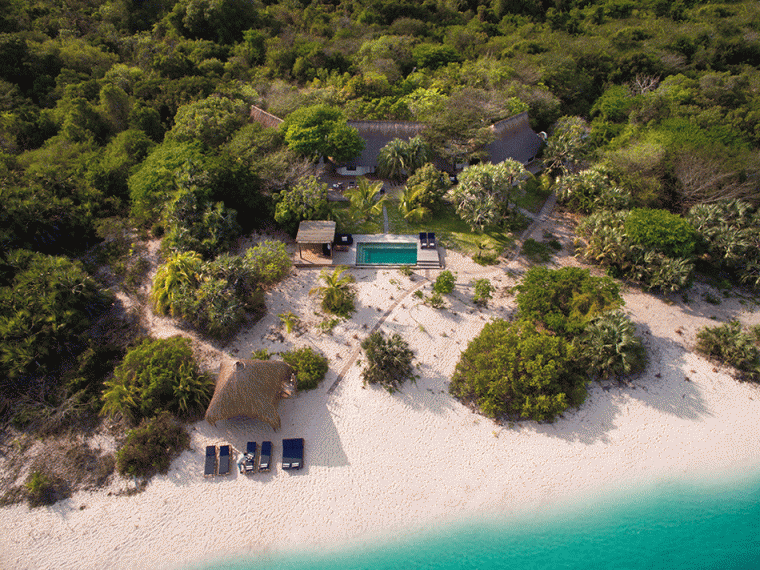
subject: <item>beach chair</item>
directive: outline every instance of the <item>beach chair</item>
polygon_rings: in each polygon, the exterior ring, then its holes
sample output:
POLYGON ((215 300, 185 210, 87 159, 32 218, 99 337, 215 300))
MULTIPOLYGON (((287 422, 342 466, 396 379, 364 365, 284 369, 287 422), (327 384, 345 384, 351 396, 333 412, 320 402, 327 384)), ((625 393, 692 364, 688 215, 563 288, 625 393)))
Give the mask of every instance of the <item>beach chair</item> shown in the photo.
POLYGON ((421 244, 421 248, 426 250, 427 246, 427 235, 429 235, 425 232, 419 232, 419 239, 421 244))
POLYGON ((283 445, 283 453, 282 468, 285 470, 300 469, 303 467, 303 455, 304 441, 301 437, 297 439, 284 439, 282 443, 283 445))
POLYGON ((206 447, 205 462, 204 473, 204 477, 210 477, 216 475, 217 463, 217 449, 215 445, 206 447))
POLYGON ((272 443, 269 441, 264 441, 261 446, 261 450, 259 460, 259 465, 258 470, 261 472, 266 472, 270 470, 271 459, 272 449, 272 443))
POLYGON ((230 471, 230 455, 231 449, 229 445, 222 445, 219 449, 219 458, 218 475, 228 475, 230 471))
POLYGON ((436 240, 435 233, 429 232, 427 234, 427 248, 430 249, 436 249, 436 240))
POLYGON ((246 451, 243 456, 239 464, 239 472, 245 474, 251 474, 255 472, 255 459, 257 448, 257 442, 248 442, 246 451))

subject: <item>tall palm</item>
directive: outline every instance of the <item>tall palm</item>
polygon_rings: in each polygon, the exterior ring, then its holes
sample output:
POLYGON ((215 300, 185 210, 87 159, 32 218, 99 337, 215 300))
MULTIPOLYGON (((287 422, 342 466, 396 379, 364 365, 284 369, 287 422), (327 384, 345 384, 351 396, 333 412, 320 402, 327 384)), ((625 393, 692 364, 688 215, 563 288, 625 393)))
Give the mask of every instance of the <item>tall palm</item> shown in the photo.
POLYGON ((407 220, 413 222, 421 222, 427 219, 431 213, 430 209, 420 205, 419 198, 428 189, 421 185, 416 187, 406 186, 403 191, 400 197, 399 209, 403 217, 407 220))
POLYGON ((381 180, 373 183, 363 177, 360 177, 356 187, 346 191, 345 195, 349 198, 350 202, 349 215, 354 220, 362 221, 367 221, 382 213, 383 206, 387 200, 386 196, 377 199, 383 184, 381 180))
POLYGON ((324 270, 320 273, 320 278, 326 285, 312 288, 309 292, 310 295, 320 295, 322 298, 321 306, 325 311, 342 316, 348 316, 354 309, 353 303, 355 295, 354 289, 352 285, 356 280, 352 274, 342 275, 348 268, 344 266, 339 266, 331 274, 324 270))
POLYGON ((429 145, 420 136, 416 136, 408 141, 406 144, 406 166, 407 174, 410 176, 419 168, 431 161, 431 150, 429 145))
POLYGON ((158 270, 154 278, 151 296, 156 312, 160 314, 168 313, 175 317, 179 312, 179 300, 183 289, 187 286, 193 286, 199 282, 202 263, 202 256, 193 251, 174 252, 158 270))
POLYGON ((377 158, 377 172, 379 176, 399 182, 403 180, 405 171, 408 167, 407 143, 398 138, 390 141, 379 151, 377 158))

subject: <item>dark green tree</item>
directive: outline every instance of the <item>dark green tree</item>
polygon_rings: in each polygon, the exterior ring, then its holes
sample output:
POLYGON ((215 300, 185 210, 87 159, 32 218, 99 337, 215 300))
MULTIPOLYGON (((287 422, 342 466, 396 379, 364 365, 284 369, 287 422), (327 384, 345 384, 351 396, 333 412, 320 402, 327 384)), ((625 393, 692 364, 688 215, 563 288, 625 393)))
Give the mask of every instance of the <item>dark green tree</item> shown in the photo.
POLYGON ((339 109, 325 105, 320 104, 298 109, 289 115, 280 126, 287 144, 295 152, 316 161, 321 157, 328 157, 338 164, 359 155, 364 148, 364 142, 359 135, 356 129, 347 125, 345 118, 339 109))

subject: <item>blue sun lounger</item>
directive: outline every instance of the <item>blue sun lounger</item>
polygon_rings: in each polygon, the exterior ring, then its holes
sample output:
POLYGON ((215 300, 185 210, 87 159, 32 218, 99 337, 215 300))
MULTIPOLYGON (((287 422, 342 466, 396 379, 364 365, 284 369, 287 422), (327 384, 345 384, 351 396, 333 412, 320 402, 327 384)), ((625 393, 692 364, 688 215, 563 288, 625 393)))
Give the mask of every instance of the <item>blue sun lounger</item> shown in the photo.
POLYGON ((270 470, 271 457, 272 451, 272 443, 269 441, 264 441, 261 446, 261 450, 259 460, 259 466, 258 470, 261 472, 266 472, 270 470))
POLYGON ((300 438, 298 439, 283 439, 283 453, 282 468, 285 470, 300 469, 303 467, 303 456, 304 440, 300 438))
POLYGON ((436 249, 436 240, 435 233, 429 232, 427 234, 427 249, 436 249))
POLYGON ((420 244, 421 249, 426 249, 427 247, 427 232, 419 232, 419 236, 420 244))
POLYGON ((228 475, 230 471, 230 452, 231 450, 229 445, 221 445, 219 451, 219 460, 218 475, 228 475))
POLYGON ((205 462, 204 473, 204 477, 210 477, 216 475, 217 461, 217 455, 216 446, 215 445, 206 447, 205 462))
POLYGON ((251 474, 255 472, 255 459, 257 448, 257 442, 248 442, 246 451, 243 456, 238 465, 240 473, 247 474, 251 474))

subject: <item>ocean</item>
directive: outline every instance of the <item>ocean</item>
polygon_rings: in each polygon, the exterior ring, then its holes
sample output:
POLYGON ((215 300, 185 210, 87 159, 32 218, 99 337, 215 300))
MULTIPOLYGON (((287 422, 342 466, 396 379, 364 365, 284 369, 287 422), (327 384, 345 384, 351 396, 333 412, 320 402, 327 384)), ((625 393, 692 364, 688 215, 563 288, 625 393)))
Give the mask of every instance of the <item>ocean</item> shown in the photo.
POLYGON ((760 569, 760 469, 709 478, 668 480, 606 493, 581 501, 567 502, 518 514, 490 515, 478 519, 438 525, 428 529, 418 529, 401 538, 357 543, 329 553, 311 550, 241 557, 195 568, 227 568, 233 570, 354 570, 542 569, 562 570, 589 569, 641 570, 760 569))

